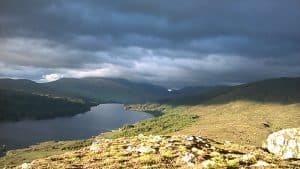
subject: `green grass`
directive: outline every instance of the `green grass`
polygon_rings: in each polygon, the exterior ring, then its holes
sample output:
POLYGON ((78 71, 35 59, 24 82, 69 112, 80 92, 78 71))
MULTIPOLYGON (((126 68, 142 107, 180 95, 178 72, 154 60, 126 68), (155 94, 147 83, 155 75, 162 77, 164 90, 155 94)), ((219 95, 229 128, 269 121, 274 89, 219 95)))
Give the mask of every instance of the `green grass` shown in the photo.
MULTIPOLYGON (((185 107, 179 108, 176 109, 176 110, 169 106, 163 105, 162 106, 158 105, 154 105, 148 104, 149 111, 153 111, 154 110, 156 106, 157 111, 155 112, 160 112, 160 116, 145 120, 135 123, 137 124, 131 125, 125 125, 121 128, 117 130, 113 130, 112 132, 104 133, 103 136, 107 138, 113 138, 126 137, 135 136, 141 134, 149 135, 150 134, 167 134, 179 131, 186 127, 190 126, 199 119, 197 115, 189 114, 185 114, 181 113, 183 108, 185 107)), ((140 106, 138 105, 132 105, 136 108, 140 106)), ((144 106, 146 106, 141 110, 145 110, 147 106, 143 105, 144 106)))
POLYGON ((200 135, 217 140, 222 141, 226 140, 241 144, 248 144, 260 146, 263 140, 271 133, 284 128, 299 127, 300 121, 300 78, 281 78, 277 79, 272 79, 246 84, 230 87, 221 88, 218 90, 209 91, 198 95, 178 97, 162 101, 161 103, 157 103, 140 105, 129 105, 132 109, 146 112, 148 111, 152 112, 159 111, 166 113, 154 121, 149 121, 141 126, 137 125, 137 128, 133 127, 115 132, 118 136, 121 133, 133 133, 144 132, 145 129, 147 134, 157 134, 170 132, 170 134, 187 134, 200 135), (198 120, 187 126, 185 121, 194 115, 199 116, 198 120), (168 130, 163 127, 165 123, 173 127, 172 123, 178 124, 178 128, 168 130), (170 116, 173 112, 175 116, 170 116))
POLYGON ((78 150, 91 144, 93 140, 89 139, 86 139, 88 140, 65 141, 51 141, 31 146, 30 147, 21 149, 13 150, 8 151, 5 156, 1 157, 0 158, 0 168, 15 166, 19 165, 26 162, 30 162, 35 159, 48 157, 50 156, 62 154, 69 151, 78 150))
POLYGON ((273 103, 243 100, 237 101, 229 101, 226 103, 216 103, 180 106, 153 103, 132 105, 127 106, 127 108, 140 111, 158 111, 162 113, 162 116, 142 121, 132 125, 127 125, 120 129, 109 133, 105 133, 104 136, 108 138, 112 138, 132 136, 140 134, 170 134, 174 135, 178 134, 183 135, 199 135, 220 141, 228 140, 235 143, 261 146, 263 140, 265 140, 270 133, 285 128, 299 127, 300 121, 300 116, 299 112, 300 108, 300 103, 273 103))

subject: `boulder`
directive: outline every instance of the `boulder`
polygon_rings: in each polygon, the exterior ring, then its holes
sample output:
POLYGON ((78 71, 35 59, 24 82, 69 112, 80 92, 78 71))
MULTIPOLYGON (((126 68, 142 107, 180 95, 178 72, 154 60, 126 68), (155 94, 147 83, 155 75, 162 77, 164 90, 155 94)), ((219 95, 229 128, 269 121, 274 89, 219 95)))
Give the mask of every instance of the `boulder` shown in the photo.
POLYGON ((269 135, 267 139, 263 144, 263 148, 267 149, 270 152, 274 154, 282 159, 300 159, 300 128, 288 128, 290 129, 286 129, 275 132, 269 135))

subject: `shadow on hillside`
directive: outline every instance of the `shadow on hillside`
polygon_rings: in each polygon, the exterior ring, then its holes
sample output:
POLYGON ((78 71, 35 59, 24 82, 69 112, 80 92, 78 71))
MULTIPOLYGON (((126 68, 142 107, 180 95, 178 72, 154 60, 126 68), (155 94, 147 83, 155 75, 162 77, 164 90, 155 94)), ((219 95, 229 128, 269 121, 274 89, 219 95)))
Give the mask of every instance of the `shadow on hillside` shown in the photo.
POLYGON ((291 99, 287 100, 282 100, 274 98, 270 99, 263 99, 257 98, 259 99, 243 97, 245 98, 237 98, 225 99, 213 98, 212 100, 206 101, 197 100, 197 98, 193 98, 192 100, 188 101, 182 101, 166 102, 162 102, 163 104, 167 104, 173 106, 186 106, 203 105, 207 105, 205 106, 212 105, 219 105, 226 104, 231 102, 240 101, 246 101, 259 103, 264 104, 277 104, 286 105, 300 103, 300 99, 292 100, 291 99))
POLYGON ((268 103, 287 104, 300 103, 300 78, 281 78, 279 79, 274 79, 236 86, 229 87, 207 92, 202 94, 190 96, 180 97, 170 99, 162 101, 162 103, 172 105, 198 105, 200 104, 205 105, 224 104, 235 101, 251 101, 261 103, 268 103))

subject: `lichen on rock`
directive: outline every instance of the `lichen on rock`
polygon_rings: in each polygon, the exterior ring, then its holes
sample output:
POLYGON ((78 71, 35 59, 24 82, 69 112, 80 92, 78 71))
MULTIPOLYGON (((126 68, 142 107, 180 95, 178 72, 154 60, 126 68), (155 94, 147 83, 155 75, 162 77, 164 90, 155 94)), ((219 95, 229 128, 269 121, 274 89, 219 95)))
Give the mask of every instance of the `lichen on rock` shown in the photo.
POLYGON ((263 144, 263 148, 267 149, 270 152, 283 159, 300 159, 300 128, 289 128, 291 129, 286 129, 275 132, 269 135, 267 139, 263 144))

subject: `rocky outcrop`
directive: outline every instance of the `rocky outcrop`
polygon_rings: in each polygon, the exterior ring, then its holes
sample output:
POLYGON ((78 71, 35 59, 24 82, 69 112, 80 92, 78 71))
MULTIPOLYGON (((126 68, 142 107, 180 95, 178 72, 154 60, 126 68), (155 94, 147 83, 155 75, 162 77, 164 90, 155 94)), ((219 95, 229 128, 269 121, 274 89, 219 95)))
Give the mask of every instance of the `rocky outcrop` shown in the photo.
POLYGON ((29 163, 25 163, 17 168, 28 169, 42 168, 45 169, 49 168, 53 169, 58 168, 84 168, 82 169, 107 168, 163 168, 236 168, 262 168, 266 167, 271 168, 291 168, 300 167, 300 164, 294 164, 289 161, 284 161, 265 151, 256 147, 248 146, 243 146, 235 144, 229 142, 223 143, 216 142, 212 140, 198 136, 148 136, 140 135, 135 137, 112 139, 105 139, 100 137, 96 137, 92 145, 77 151, 73 151, 63 154, 35 160, 29 163))
POLYGON ((263 148, 267 149, 270 152, 283 159, 300 159, 300 128, 289 128, 291 129, 286 129, 275 132, 269 135, 267 139, 263 144, 263 148))

